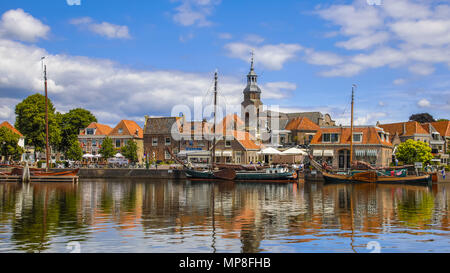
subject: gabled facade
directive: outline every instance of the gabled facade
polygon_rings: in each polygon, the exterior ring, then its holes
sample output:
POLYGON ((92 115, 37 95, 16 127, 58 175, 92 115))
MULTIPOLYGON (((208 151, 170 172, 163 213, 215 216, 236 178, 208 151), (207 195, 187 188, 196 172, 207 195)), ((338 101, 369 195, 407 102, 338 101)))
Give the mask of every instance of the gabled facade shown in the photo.
MULTIPOLYGON (((311 141, 310 146, 312 154, 317 161, 322 162, 324 161, 336 170, 344 170, 350 168, 350 147, 351 127, 329 127, 319 129, 311 141)), ((376 167, 388 167, 392 161, 393 146, 390 140, 389 134, 381 128, 374 126, 356 126, 353 130, 353 160, 364 161, 376 167)))
POLYGON ((100 148, 103 142, 104 138, 106 138, 112 130, 110 126, 94 122, 92 122, 87 128, 80 130, 80 133, 78 137, 83 153, 87 153, 97 155, 100 148))

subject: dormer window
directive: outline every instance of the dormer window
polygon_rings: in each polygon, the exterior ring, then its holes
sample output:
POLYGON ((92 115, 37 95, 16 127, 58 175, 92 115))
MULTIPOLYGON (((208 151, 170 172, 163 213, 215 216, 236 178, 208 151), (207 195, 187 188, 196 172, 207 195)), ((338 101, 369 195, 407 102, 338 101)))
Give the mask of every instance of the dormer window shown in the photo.
POLYGON ((339 134, 335 133, 326 133, 321 137, 323 137, 321 141, 330 143, 339 142, 339 134))
POLYGON ((95 133, 95 129, 93 128, 87 128, 86 131, 86 135, 94 135, 95 133))
POLYGON ((362 142, 362 138, 363 134, 361 133, 353 133, 353 142, 362 142))
POLYGON ((119 134, 122 134, 123 133, 123 129, 121 128, 119 128, 118 131, 119 134))

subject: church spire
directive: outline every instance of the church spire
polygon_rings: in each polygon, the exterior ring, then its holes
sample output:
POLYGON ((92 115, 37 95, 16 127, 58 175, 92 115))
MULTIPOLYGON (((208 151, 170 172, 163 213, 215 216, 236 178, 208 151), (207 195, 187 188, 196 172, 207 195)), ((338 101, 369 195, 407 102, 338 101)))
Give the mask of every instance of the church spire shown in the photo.
MULTIPOLYGON (((251 64, 250 71, 247 76, 247 86, 256 86, 256 87, 252 89, 260 89, 257 86, 257 77, 258 77, 254 70, 254 52, 252 49, 251 54, 251 64)), ((258 90, 254 90, 256 91, 258 90)))

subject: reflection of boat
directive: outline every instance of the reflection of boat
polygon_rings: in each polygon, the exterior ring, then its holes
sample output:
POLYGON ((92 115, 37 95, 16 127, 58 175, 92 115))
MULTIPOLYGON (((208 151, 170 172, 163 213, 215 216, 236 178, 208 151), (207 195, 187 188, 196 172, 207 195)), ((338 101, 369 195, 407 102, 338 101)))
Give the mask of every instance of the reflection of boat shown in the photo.
POLYGON ((351 182, 374 183, 403 184, 424 184, 429 185, 431 182, 431 175, 415 176, 405 176, 401 177, 395 176, 382 176, 377 173, 373 171, 362 172, 349 174, 335 174, 324 172, 323 175, 325 182, 330 183, 347 183, 351 182))

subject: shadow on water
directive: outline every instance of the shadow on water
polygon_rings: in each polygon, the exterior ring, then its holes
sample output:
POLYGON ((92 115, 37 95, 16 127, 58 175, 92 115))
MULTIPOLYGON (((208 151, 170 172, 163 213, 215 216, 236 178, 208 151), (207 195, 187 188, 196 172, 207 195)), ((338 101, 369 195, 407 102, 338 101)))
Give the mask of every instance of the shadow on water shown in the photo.
POLYGON ((214 182, 130 180, 85 180, 77 185, 56 183, 27 185, 0 183, 0 252, 68 252, 67 243, 76 241, 80 243, 82 252, 297 252, 368 252, 366 246, 369 241, 380 241, 385 252, 426 252, 430 251, 449 252, 449 224, 450 184, 439 184, 432 188, 403 185, 341 184, 325 185, 320 182, 306 182, 302 184, 294 184, 214 182))

